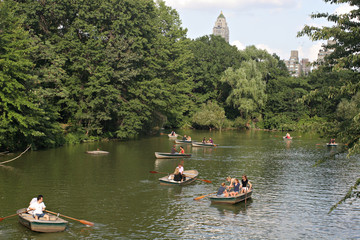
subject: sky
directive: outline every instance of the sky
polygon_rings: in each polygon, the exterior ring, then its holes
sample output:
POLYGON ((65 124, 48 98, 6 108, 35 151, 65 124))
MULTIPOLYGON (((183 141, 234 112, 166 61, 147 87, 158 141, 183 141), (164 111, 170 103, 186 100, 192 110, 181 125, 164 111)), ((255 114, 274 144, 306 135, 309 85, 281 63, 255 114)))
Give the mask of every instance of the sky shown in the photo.
POLYGON ((297 34, 305 25, 318 26, 331 26, 331 23, 323 19, 311 19, 310 15, 313 13, 345 13, 349 11, 350 7, 344 4, 340 5, 326 3, 322 0, 165 0, 166 5, 176 9, 180 16, 183 27, 188 29, 187 37, 194 39, 202 36, 211 34, 217 18, 222 11, 226 19, 229 30, 229 44, 237 46, 241 51, 247 46, 254 45, 260 49, 265 49, 270 53, 276 53, 282 60, 289 60, 291 50, 298 50, 300 59, 307 58, 311 61, 315 61, 319 50, 325 41, 318 41, 312 42, 308 36, 298 38, 297 34))

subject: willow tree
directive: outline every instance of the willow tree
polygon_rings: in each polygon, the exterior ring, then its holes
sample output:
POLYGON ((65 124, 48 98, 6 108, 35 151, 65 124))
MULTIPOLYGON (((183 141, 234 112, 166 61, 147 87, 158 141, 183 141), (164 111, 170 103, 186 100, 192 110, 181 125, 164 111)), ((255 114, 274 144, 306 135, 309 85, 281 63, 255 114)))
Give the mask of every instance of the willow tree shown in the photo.
POLYGON ((256 117, 260 114, 262 109, 266 102, 267 97, 265 93, 266 87, 266 82, 262 78, 261 72, 257 69, 257 65, 255 60, 250 60, 242 63, 240 68, 237 69, 229 68, 225 71, 221 78, 221 81, 229 85, 231 89, 227 98, 226 103, 233 106, 233 107, 237 108, 243 118, 247 118, 256 117))
MULTIPOLYGON (((360 91, 360 21, 360 2, 356 0, 323 0, 332 4, 341 4, 346 3, 353 7, 353 10, 345 14, 316 13, 311 15, 312 18, 325 18, 334 24, 330 27, 321 27, 305 26, 302 31, 297 34, 300 36, 307 35, 313 40, 334 40, 325 47, 334 51, 326 57, 323 65, 330 71, 338 71, 336 72, 349 71, 353 72, 352 77, 344 80, 344 84, 340 87, 338 91, 332 89, 332 86, 329 87, 331 94, 327 97, 339 96, 344 99, 338 105, 336 114, 328 121, 336 128, 328 131, 328 135, 337 136, 339 141, 349 144, 349 154, 360 153, 360 107, 358 103, 358 95, 360 91), (346 109, 351 110, 351 114, 346 113, 345 120, 343 114, 346 109)), ((353 197, 360 198, 360 193, 357 189, 360 183, 360 177, 341 202, 349 198, 353 197)))

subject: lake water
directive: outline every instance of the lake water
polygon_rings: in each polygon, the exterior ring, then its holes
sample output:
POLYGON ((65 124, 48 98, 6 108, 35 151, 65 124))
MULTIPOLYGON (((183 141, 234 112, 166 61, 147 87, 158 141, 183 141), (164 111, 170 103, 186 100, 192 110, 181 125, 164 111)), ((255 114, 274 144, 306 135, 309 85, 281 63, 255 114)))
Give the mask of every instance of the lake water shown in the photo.
MULTIPOLYGON (((190 134, 193 140, 200 140, 204 137, 212 137, 218 146, 214 148, 193 147, 183 144, 186 153, 192 153, 192 157, 184 159, 155 159, 154 152, 169 152, 174 142, 164 135, 123 142, 106 142, 81 144, 42 151, 27 152, 20 158, 0 168, 0 216, 4 217, 15 213, 17 209, 27 207, 30 200, 40 194, 44 195, 44 201, 48 210, 56 212, 81 220, 95 222, 93 228, 83 225, 77 221, 70 220, 66 231, 58 233, 35 233, 19 224, 16 217, 6 219, 0 222, 0 239, 360 239, 360 201, 341 205, 329 215, 330 208, 341 199, 359 176, 360 162, 359 156, 346 158, 346 154, 337 154, 343 146, 333 148, 327 147, 325 141, 315 135, 292 133, 293 141, 284 141, 281 133, 257 131, 225 131, 221 132, 195 131, 184 131, 179 134, 190 134), (195 202, 192 198, 215 192, 226 176, 239 177, 246 173, 254 188, 252 199, 235 205, 212 205, 207 197, 195 202), (160 186, 158 179, 165 174, 153 174, 148 171, 173 172, 179 162, 184 162, 184 170, 195 169, 199 171, 199 178, 209 180, 213 183, 198 181, 186 186, 160 186), (86 150, 96 150, 97 148, 111 152, 107 155, 98 156, 86 154, 86 150), (325 160, 315 167, 315 162, 325 160)), ((0 157, 1 162, 18 155, 0 157)))

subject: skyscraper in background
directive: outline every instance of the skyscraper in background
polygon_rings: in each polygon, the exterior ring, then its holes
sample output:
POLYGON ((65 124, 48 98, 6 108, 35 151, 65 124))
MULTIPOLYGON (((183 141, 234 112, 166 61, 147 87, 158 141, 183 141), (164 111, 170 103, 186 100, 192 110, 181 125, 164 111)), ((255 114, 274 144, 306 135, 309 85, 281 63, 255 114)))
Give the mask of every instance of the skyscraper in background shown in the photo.
POLYGON ((217 35, 222 37, 227 41, 225 42, 229 42, 229 29, 227 25, 226 19, 222 12, 221 10, 221 12, 217 19, 213 28, 213 35, 217 35))

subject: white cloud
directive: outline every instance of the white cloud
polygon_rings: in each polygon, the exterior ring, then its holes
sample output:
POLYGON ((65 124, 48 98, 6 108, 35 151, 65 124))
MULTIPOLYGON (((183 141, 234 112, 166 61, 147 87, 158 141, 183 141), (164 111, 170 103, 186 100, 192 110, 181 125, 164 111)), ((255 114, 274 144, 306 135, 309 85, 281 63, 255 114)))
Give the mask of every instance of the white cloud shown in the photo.
POLYGON ((179 9, 209 9, 213 8, 220 9, 243 9, 249 7, 254 6, 262 8, 292 8, 299 5, 296 0, 240 0, 221 0, 223 1, 215 0, 165 0, 166 4, 174 8, 179 9))
POLYGON ((335 13, 340 14, 344 14, 348 13, 352 10, 354 10, 358 8, 354 6, 350 6, 349 4, 344 4, 340 6, 335 10, 335 13))
POLYGON ((235 46, 240 50, 244 50, 245 49, 245 45, 238 40, 236 40, 232 42, 231 45, 235 46))

